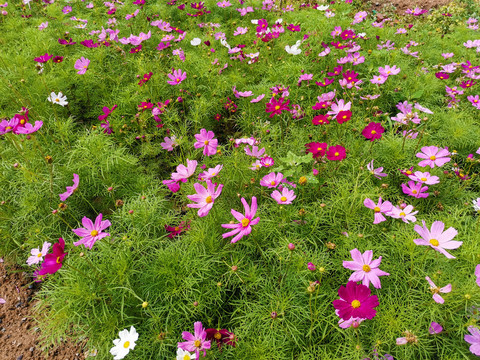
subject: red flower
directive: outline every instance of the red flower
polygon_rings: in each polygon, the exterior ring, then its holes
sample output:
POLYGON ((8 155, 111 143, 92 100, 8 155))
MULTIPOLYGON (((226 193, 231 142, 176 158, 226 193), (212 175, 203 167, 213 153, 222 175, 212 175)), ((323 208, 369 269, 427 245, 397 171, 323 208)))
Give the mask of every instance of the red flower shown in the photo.
POLYGON ((327 115, 316 115, 312 120, 312 124, 315 125, 324 125, 329 124, 328 117, 327 115))
POLYGON ((48 274, 53 274, 57 272, 62 266, 62 262, 66 254, 64 251, 65 246, 65 242, 63 238, 59 238, 59 242, 54 244, 52 248, 52 253, 46 255, 44 261, 39 269, 34 272, 35 280, 36 282, 40 282, 43 277, 48 274))
POLYGON ((273 96, 269 103, 266 103, 266 113, 270 112, 272 113, 268 116, 271 118, 276 114, 280 115, 283 109, 284 110, 290 111, 291 110, 289 106, 288 105, 290 101, 291 100, 287 100, 285 103, 281 102, 285 99, 281 97, 280 97, 278 101, 273 96))
POLYGON ((113 109, 109 109, 109 108, 105 106, 102 110, 104 114, 103 115, 99 115, 98 118, 101 121, 105 121, 108 117, 117 107, 117 105, 115 105, 111 108, 113 109))
POLYGON ((346 158, 346 152, 345 148, 339 145, 335 145, 337 146, 330 146, 327 151, 326 155, 328 160, 335 161, 340 161, 346 158))
POLYGON ((347 111, 341 111, 337 114, 336 119, 339 124, 346 122, 351 119, 352 113, 350 110, 345 110, 347 111))
POLYGON ((147 73, 149 74, 144 74, 143 78, 139 81, 138 85, 141 86, 150 80, 150 79, 153 74, 152 72, 147 73))
POLYGON ((166 225, 165 226, 165 230, 171 233, 167 236, 170 238, 172 238, 179 235, 183 232, 190 229, 190 227, 189 223, 185 223, 183 220, 178 226, 174 227, 166 225))
POLYGON ((361 284, 356 284, 355 282, 349 281, 345 287, 341 286, 338 291, 340 298, 332 302, 334 307, 339 310, 338 314, 342 319, 346 321, 353 317, 354 318, 371 319, 376 316, 376 311, 374 308, 379 305, 378 299, 376 295, 370 296, 371 292, 369 288, 361 284))
POLYGON ((447 79, 449 78, 449 74, 447 73, 442 72, 439 72, 435 73, 435 76, 440 79, 443 80, 447 79))
POLYGON ((207 340, 216 341, 219 349, 221 349, 222 344, 225 344, 230 345, 234 347, 236 346, 236 336, 232 333, 225 329, 220 329, 208 328, 210 329, 206 329, 207 336, 206 337, 207 340))
POLYGON ((310 143, 305 144, 306 149, 306 153, 310 153, 309 152, 313 154, 313 158, 323 157, 325 155, 327 148, 327 143, 312 142, 310 143))
POLYGON ((376 139, 380 139, 382 136, 382 134, 385 130, 381 124, 381 123, 370 122, 364 129, 361 134, 367 139, 371 141, 373 141, 376 139))

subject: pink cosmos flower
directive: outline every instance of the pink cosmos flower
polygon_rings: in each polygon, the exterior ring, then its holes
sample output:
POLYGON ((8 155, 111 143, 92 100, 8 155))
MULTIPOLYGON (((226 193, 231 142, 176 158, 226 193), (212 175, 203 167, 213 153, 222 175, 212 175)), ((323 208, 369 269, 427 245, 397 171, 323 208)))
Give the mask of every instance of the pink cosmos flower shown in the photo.
POLYGON ((475 269, 474 275, 476 276, 476 282, 479 287, 480 287, 480 264, 478 264, 475 269))
POLYGON ((454 256, 448 253, 445 249, 456 249, 464 243, 461 241, 453 241, 452 239, 458 234, 457 230, 452 227, 448 228, 444 233, 443 231, 444 227, 444 223, 440 221, 435 221, 432 225, 431 230, 428 230, 425 224, 425 221, 422 221, 422 226, 415 225, 414 229, 422 238, 413 240, 415 244, 425 246, 429 246, 443 254, 448 258, 455 258, 454 256))
POLYGON ((99 115, 98 118, 101 121, 105 121, 109 116, 117 107, 116 103, 111 109, 106 106, 102 108, 103 114, 104 115, 99 115))
POLYGON ((331 161, 340 161, 346 158, 346 149, 343 147, 339 145, 334 145, 336 146, 330 146, 327 151, 326 154, 327 159, 331 161))
POLYGON ((215 155, 217 152, 218 140, 214 139, 214 135, 213 131, 208 131, 208 133, 206 129, 201 129, 200 134, 196 134, 194 135, 197 142, 195 142, 194 146, 197 150, 198 149, 203 147, 203 155, 208 156, 215 155))
POLYGON ((41 252, 38 248, 31 249, 31 255, 27 260, 27 264, 30 266, 34 264, 37 264, 43 261, 43 257, 46 256, 50 248, 51 244, 52 243, 44 242, 41 252))
POLYGON ((451 292, 452 287, 450 283, 446 287, 439 288, 434 284, 430 277, 426 276, 425 278, 429 284, 430 286, 430 291, 432 292, 434 301, 438 303, 443 304, 444 303, 444 299, 438 294, 440 293, 447 293, 451 292))
POLYGON ((200 183, 195 183, 194 187, 198 194, 191 195, 187 195, 188 199, 197 203, 195 204, 188 204, 187 207, 194 208, 199 208, 198 213, 198 217, 203 217, 207 215, 213 206, 215 200, 221 193, 224 185, 221 183, 215 191, 215 184, 212 183, 210 179, 206 179, 207 186, 206 190, 200 183))
POLYGON ((425 198, 429 196, 429 195, 430 194, 425 191, 429 191, 427 186, 421 186, 424 185, 420 182, 415 183, 414 181, 408 181, 408 186, 403 183, 401 185, 403 193, 416 198, 425 198))
POLYGON ((196 160, 192 160, 187 159, 187 166, 183 165, 184 164, 179 164, 176 169, 176 172, 172 173, 171 178, 172 180, 186 182, 189 177, 195 172, 197 165, 198 164, 196 160))
POLYGON ((81 58, 77 60, 74 66, 75 69, 78 70, 77 74, 85 74, 88 68, 90 61, 90 60, 83 57, 81 57, 81 58))
POLYGON ((200 351, 203 351, 203 356, 206 357, 206 350, 211 348, 211 341, 206 341, 207 333, 203 327, 201 322, 194 322, 194 335, 186 331, 182 332, 182 338, 187 341, 183 342, 178 342, 178 348, 188 351, 195 351, 196 356, 195 359, 199 359, 200 351))
POLYGON ((439 324, 435 322, 431 322, 431 323, 428 329, 429 333, 432 335, 438 334, 442 332, 443 331, 443 327, 439 324))
POLYGON ((354 273, 350 276, 349 281, 357 282, 362 280, 362 284, 368 287, 371 282, 375 288, 379 289, 381 286, 379 276, 386 276, 391 275, 379 269, 382 257, 381 256, 377 259, 372 261, 373 254, 373 250, 366 250, 363 254, 356 248, 350 251, 353 261, 343 261, 343 267, 347 269, 354 270, 354 273))
POLYGON ((241 34, 246 34, 248 30, 248 28, 246 27, 237 27, 234 33, 233 34, 234 36, 243 35, 241 34))
POLYGON ((383 133, 385 130, 381 124, 382 123, 371 122, 363 129, 362 134, 365 138, 371 141, 373 141, 381 138, 383 133))
POLYGON ((293 190, 289 190, 288 188, 284 187, 283 188, 281 193, 277 190, 273 191, 271 195, 272 198, 277 201, 278 204, 284 205, 291 204, 292 202, 296 197, 296 196, 293 190))
POLYGON ((464 336, 464 340, 471 345, 468 349, 475 355, 480 356, 480 330, 474 326, 470 326, 467 328, 471 335, 466 335, 464 336))
POLYGON ((242 237, 251 234, 252 226, 258 224, 261 217, 253 218, 257 211, 257 200, 255 196, 252 196, 251 209, 243 197, 241 199, 245 212, 245 216, 231 208, 231 213, 239 223, 235 224, 222 224, 221 227, 229 229, 235 229, 222 235, 223 238, 229 237, 235 235, 235 236, 231 241, 231 243, 234 243, 241 239, 242 237))
POLYGON ((406 223, 412 222, 416 222, 416 218, 417 217, 413 216, 419 212, 417 211, 412 212, 413 208, 413 206, 412 205, 408 205, 403 208, 394 206, 392 208, 388 215, 389 216, 396 219, 400 218, 401 219, 406 223))
POLYGON ((440 182, 438 177, 437 176, 433 176, 428 172, 423 172, 417 171, 413 174, 408 176, 411 180, 420 182, 428 185, 432 185, 436 184, 440 182))
POLYGON ((341 111, 346 111, 351 109, 351 102, 345 103, 346 102, 342 99, 341 99, 337 102, 339 103, 333 103, 331 106, 331 110, 326 114, 337 116, 337 114, 341 111))
POLYGON ((429 167, 433 168, 436 166, 442 166, 451 160, 448 156, 450 156, 450 152, 446 149, 440 149, 435 146, 429 146, 425 147, 422 147, 420 152, 416 154, 417 157, 425 160, 420 161, 418 165, 421 167, 431 166, 429 167))
POLYGON ((250 169, 254 171, 258 170, 262 167, 263 167, 261 163, 261 160, 256 160, 253 164, 252 162, 250 169))
POLYGON ((173 151, 174 147, 178 146, 178 143, 176 138, 173 134, 171 137, 171 138, 166 137, 164 138, 164 142, 160 143, 160 144, 164 150, 171 151, 173 151))
POLYGON ((136 10, 132 13, 131 14, 127 14, 125 17, 126 20, 128 20, 137 16, 139 12, 139 9, 136 10))
POLYGON ((361 284, 356 284, 355 282, 349 281, 345 287, 341 286, 338 291, 340 298, 332 302, 335 309, 339 310, 338 314, 340 318, 346 321, 353 317, 356 318, 356 317, 364 319, 372 319, 377 314, 375 309, 379 304, 377 295, 370 296, 371 292, 369 288, 361 284))
POLYGON ((392 208, 392 204, 388 201, 383 202, 381 197, 379 197, 379 199, 378 204, 375 204, 371 199, 367 198, 364 201, 364 206, 367 206, 366 207, 374 210, 374 220, 373 224, 377 224, 381 222, 386 221, 386 219, 382 214, 386 214, 390 212, 392 208))
POLYGON ((64 201, 73 194, 74 191, 78 188, 79 182, 79 175, 77 174, 73 174, 73 186, 67 186, 66 189, 67 191, 61 194, 59 194, 60 199, 62 202, 64 201))
POLYGON ((212 178, 218 175, 221 170, 222 170, 223 166, 224 165, 218 165, 214 168, 210 168, 206 171, 201 173, 197 176, 200 181, 204 181, 212 178))
POLYGON ((261 158, 262 158, 265 152, 265 148, 263 148, 259 150, 259 147, 253 144, 251 150, 247 145, 244 149, 245 153, 249 156, 255 157, 260 159, 261 158))
POLYGON ((381 177, 386 177, 387 175, 386 173, 382 173, 383 169, 383 167, 380 167, 376 169, 375 170, 373 164, 374 160, 372 159, 370 163, 367 164, 367 167, 368 171, 378 179, 381 179, 381 177))
POLYGON ((371 83, 380 85, 381 84, 385 83, 388 78, 387 76, 379 75, 375 75, 370 81, 371 83))
POLYGON ((34 277, 36 282, 40 282, 43 277, 48 274, 55 274, 62 266, 64 257, 68 254, 64 252, 65 242, 63 238, 59 238, 59 241, 53 245, 52 249, 52 253, 46 255, 44 261, 41 266, 42 267, 34 272, 34 277))
POLYGON ((250 101, 252 103, 256 103, 262 100, 265 96, 265 94, 262 94, 258 96, 250 101))
POLYGON ((396 65, 395 64, 392 68, 388 65, 387 65, 383 68, 384 67, 379 67, 379 71, 380 75, 387 77, 393 75, 398 75, 401 70, 401 69, 396 67, 396 65))
POLYGON ((38 28, 40 31, 43 30, 48 27, 48 21, 46 22, 44 22, 39 25, 38 28))
POLYGON ((181 83, 182 81, 186 79, 186 72, 183 72, 183 74, 181 69, 177 69, 179 70, 173 70, 173 74, 167 74, 171 81, 167 81, 168 84, 173 85, 177 85, 181 83))
POLYGON ((283 174, 279 172, 278 174, 275 174, 275 172, 271 172, 263 177, 260 181, 260 185, 269 188, 276 188, 278 184, 280 184, 283 179, 283 174))
POLYGON ((273 158, 269 156, 264 156, 260 161, 260 162, 263 167, 268 167, 266 168, 273 166, 275 162, 274 162, 273 158))
MULTIPOLYGON (((351 317, 350 319, 346 320, 340 319, 338 322, 339 327, 343 329, 346 329, 351 327, 356 328, 360 327, 359 326, 365 319, 360 318, 356 317, 356 318, 351 317)), ((339 310, 335 310, 336 315, 339 316, 339 310)))
POLYGON ((315 263, 314 265, 312 262, 308 262, 307 267, 307 269, 311 271, 315 271, 316 269, 315 263))
POLYGON ((83 238, 77 242, 73 242, 76 247, 82 244, 87 248, 92 249, 95 242, 105 237, 110 235, 109 233, 101 232, 105 229, 111 226, 111 222, 108 220, 102 221, 102 213, 100 213, 95 220, 95 223, 86 217, 82 217, 82 222, 84 228, 71 229, 74 233, 83 238))

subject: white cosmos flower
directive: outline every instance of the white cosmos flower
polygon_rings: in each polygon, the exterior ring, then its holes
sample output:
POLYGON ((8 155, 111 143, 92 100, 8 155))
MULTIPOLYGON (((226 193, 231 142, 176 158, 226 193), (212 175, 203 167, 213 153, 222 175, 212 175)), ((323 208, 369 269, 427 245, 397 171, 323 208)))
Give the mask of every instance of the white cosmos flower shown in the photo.
POLYGON ((251 22, 253 24, 258 25, 258 19, 252 19, 251 22))
POLYGON ((63 92, 59 92, 57 96, 53 91, 47 99, 50 102, 55 103, 62 106, 63 107, 68 104, 67 99, 68 98, 61 93, 63 92))
POLYGON ((192 46, 196 46, 200 45, 201 41, 201 39, 199 38, 195 38, 190 41, 190 42, 192 46))
POLYGON ((135 343, 138 339, 138 334, 132 325, 129 332, 127 329, 125 329, 119 332, 119 339, 113 340, 114 347, 110 348, 110 353, 114 356, 114 360, 120 360, 124 358, 128 354, 130 350, 133 350, 136 344, 135 343))
POLYGON ((329 7, 329 5, 321 5, 317 7, 317 10, 322 11, 324 11, 328 9, 329 7))
POLYGON ((299 49, 297 45, 290 46, 286 45, 285 47, 285 51, 290 54, 295 55, 297 55, 301 53, 301 49, 299 49))
POLYGON ((179 348, 178 347, 177 352, 176 360, 197 360, 196 354, 194 353, 190 353, 187 351, 179 348))
POLYGON ((480 211, 480 198, 479 198, 472 200, 474 210, 476 211, 480 211))

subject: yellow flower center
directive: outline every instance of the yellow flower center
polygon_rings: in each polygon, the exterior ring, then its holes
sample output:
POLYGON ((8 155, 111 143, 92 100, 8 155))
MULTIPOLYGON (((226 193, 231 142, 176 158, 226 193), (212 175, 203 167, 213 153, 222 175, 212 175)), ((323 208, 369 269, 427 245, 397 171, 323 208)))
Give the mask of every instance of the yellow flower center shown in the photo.
POLYGON ((402 216, 406 216, 407 215, 403 212, 402 212, 398 215, 402 216))
POLYGON ((334 155, 335 156, 339 156, 339 152, 335 152, 334 155))
POLYGON ((360 301, 356 300, 353 300, 351 304, 352 307, 355 308, 355 309, 360 307, 361 305, 360 301))
POLYGON ((42 257, 42 253, 40 253, 36 256, 39 258, 42 257))
POLYGON ((23 125, 25 124, 25 120, 23 118, 21 121, 20 119, 20 124, 23 125))
POLYGON ((88 66, 86 65, 82 67, 85 69, 87 69, 88 66))
POLYGON ((375 129, 374 131, 373 129, 371 132, 372 135, 375 135, 376 133, 375 129))
POLYGON ((421 177, 421 181, 427 181, 427 178, 423 177, 422 179, 421 177))
POLYGON ((205 143, 203 144, 208 145, 209 143, 209 141, 207 140, 203 142, 205 143))
POLYGON ((56 98, 55 101, 58 102, 61 100, 58 98, 56 98))
POLYGON ((208 204, 213 202, 213 200, 211 196, 208 196, 205 200, 206 203, 208 204))
POLYGON ((283 202, 287 201, 287 198, 284 196, 283 196, 279 199, 283 202))
POLYGON ((93 238, 94 237, 98 235, 98 231, 96 230, 92 230, 90 234, 93 238))
POLYGON ((247 227, 249 225, 250 221, 249 219, 245 218, 244 219, 243 218, 241 222, 242 226, 243 227, 247 227))
POLYGON ((215 172, 210 175, 214 176, 216 175, 216 174, 215 172))
POLYGON ((183 360, 191 360, 191 358, 189 354, 185 354, 187 355, 184 355, 183 360))
POLYGON ((412 173, 412 171, 408 170, 406 172, 407 175, 411 175, 412 173))
POLYGON ((436 239, 431 239, 429 240, 430 244, 432 244, 433 246, 437 246, 439 245, 439 241, 436 239))
POLYGON ((179 227, 175 227, 174 229, 175 231, 179 231, 181 229, 179 227))
POLYGON ((271 184, 271 186, 275 186, 276 182, 275 184, 275 181, 273 181, 269 184, 271 184))
POLYGON ((195 340, 194 342, 194 346, 199 348, 200 346, 201 348, 201 341, 199 340, 195 340))
POLYGON ((435 156, 431 156, 430 159, 430 160, 435 161, 436 159, 436 157, 435 156))
POLYGON ((9 130, 13 129, 12 128, 11 126, 8 126, 4 129, 9 130))
POLYGON ((371 271, 371 269, 369 265, 365 264, 362 268, 364 272, 368 272, 367 273, 371 271))
POLYGON ((219 332, 215 333, 214 338, 218 340, 222 339, 221 338, 221 334, 222 333, 219 332))
POLYGON ((417 194, 417 190, 413 190, 412 192, 413 194, 417 194))
POLYGON ((177 77, 176 82, 180 82, 180 78, 179 80, 177 77))
POLYGON ((128 341, 126 341, 123 346, 124 348, 128 348, 130 346, 130 342, 128 341))
POLYGON ((377 213, 381 211, 380 207, 376 206, 374 209, 374 213, 375 212, 377 213))
POLYGON ((275 105, 275 110, 279 110, 280 108, 280 107, 278 104, 276 107, 275 105))
POLYGON ((323 150, 320 146, 319 148, 318 146, 317 151, 322 151, 323 150))
POLYGON ((61 261, 60 257, 57 257, 56 262, 57 264, 61 263, 61 261))

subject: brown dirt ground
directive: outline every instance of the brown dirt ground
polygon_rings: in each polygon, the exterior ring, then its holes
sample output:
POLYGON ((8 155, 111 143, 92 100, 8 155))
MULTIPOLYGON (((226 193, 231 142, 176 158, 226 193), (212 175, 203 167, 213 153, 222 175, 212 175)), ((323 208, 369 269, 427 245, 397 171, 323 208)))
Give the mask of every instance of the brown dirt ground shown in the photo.
POLYGON ((434 8, 445 5, 451 2, 451 0, 370 0, 373 9, 382 12, 385 6, 394 5, 396 8, 396 12, 399 13, 404 14, 404 11, 409 8, 413 9, 417 6, 423 9, 429 9, 434 8))
POLYGON ((33 297, 38 285, 31 285, 31 278, 27 278, 27 274, 23 273, 14 267, 0 263, 0 297, 6 300, 6 304, 0 304, 0 360, 27 360, 31 359, 40 360, 44 359, 65 360, 80 360, 85 358, 81 344, 76 345, 69 342, 63 343, 57 348, 52 347, 46 350, 40 348, 39 339, 39 333, 35 322, 32 318, 32 314, 34 303, 33 297))

